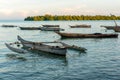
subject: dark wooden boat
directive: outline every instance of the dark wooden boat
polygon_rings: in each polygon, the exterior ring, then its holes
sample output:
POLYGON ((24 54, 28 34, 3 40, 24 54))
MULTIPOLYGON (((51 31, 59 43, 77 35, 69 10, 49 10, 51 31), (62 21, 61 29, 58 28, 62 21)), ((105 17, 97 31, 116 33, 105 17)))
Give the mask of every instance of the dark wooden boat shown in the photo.
POLYGON ((45 31, 64 31, 64 29, 57 27, 40 27, 40 30, 45 31))
POLYGON ((18 27, 15 25, 1 25, 1 27, 18 27))
POLYGON ((49 31, 62 31, 65 30, 58 27, 18 27, 22 30, 36 30, 49 31))
POLYGON ((120 26, 101 26, 104 27, 109 30, 114 30, 116 32, 120 32, 120 26))
POLYGON ((42 28, 38 27, 18 27, 22 30, 40 30, 42 28))
POLYGON ((19 35, 18 37, 19 42, 20 41, 24 48, 25 47, 30 48, 34 50, 37 50, 49 53, 60 55, 66 55, 67 49, 66 47, 61 44, 61 46, 54 46, 48 45, 44 43, 40 42, 33 42, 22 39, 19 35))
POLYGON ((110 29, 114 30, 116 27, 120 27, 120 26, 105 26, 101 25, 101 27, 103 27, 110 30, 110 29))
POLYGON ((82 24, 80 25, 68 25, 72 28, 91 28, 91 25, 82 24))
POLYGON ((116 32, 120 32, 120 27, 115 27, 114 30, 116 32))
POLYGON ((112 18, 113 16, 113 20, 115 24, 115 26, 102 26, 108 29, 112 29, 116 32, 120 32, 120 26, 118 26, 116 21, 115 20, 115 15, 110 14, 111 16, 112 18))
POLYGON ((12 44, 9 44, 5 43, 6 47, 15 52, 22 53, 27 53, 27 51, 26 50, 13 47, 12 44))
POLYGON ((44 27, 59 27, 59 25, 41 25, 44 27))
POLYGON ((66 38, 117 38, 118 36, 118 34, 106 34, 98 33, 88 34, 74 33, 67 33, 55 32, 58 33, 61 37, 66 38))

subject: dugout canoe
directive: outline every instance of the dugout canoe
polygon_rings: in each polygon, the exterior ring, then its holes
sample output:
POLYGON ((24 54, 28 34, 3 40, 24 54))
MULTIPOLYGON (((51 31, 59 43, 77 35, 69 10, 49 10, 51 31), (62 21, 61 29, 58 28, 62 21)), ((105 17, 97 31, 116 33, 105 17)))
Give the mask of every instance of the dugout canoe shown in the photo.
POLYGON ((43 31, 64 31, 64 29, 57 27, 40 27, 40 30, 43 31))
POLYGON ((59 25, 41 25, 44 27, 59 27, 59 25))
MULTIPOLYGON (((111 30, 112 29, 113 31, 116 26, 103 26, 102 24, 101 27, 103 27, 109 30, 111 30)), ((120 26, 118 26, 116 27, 120 27, 120 26)))
POLYGON ((107 34, 97 33, 89 34, 75 33, 67 33, 55 32, 58 34, 63 38, 117 38, 118 36, 118 34, 107 34))
POLYGON ((1 27, 12 27, 10 28, 14 27, 18 27, 15 25, 1 25, 1 27))
POLYGON ((72 28, 91 28, 91 25, 83 24, 79 25, 68 25, 72 28))
POLYGON ((42 28, 38 27, 18 27, 22 30, 40 30, 42 28))

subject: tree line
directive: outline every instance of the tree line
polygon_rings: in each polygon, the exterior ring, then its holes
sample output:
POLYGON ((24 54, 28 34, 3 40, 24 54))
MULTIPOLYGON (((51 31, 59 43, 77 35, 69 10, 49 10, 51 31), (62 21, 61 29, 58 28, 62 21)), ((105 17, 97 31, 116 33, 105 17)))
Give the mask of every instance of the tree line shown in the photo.
POLYGON ((66 21, 79 20, 120 20, 120 16, 116 16, 114 15, 110 16, 106 15, 97 15, 93 16, 89 15, 51 15, 47 14, 43 16, 29 16, 24 19, 26 21, 60 21, 65 20, 66 21))

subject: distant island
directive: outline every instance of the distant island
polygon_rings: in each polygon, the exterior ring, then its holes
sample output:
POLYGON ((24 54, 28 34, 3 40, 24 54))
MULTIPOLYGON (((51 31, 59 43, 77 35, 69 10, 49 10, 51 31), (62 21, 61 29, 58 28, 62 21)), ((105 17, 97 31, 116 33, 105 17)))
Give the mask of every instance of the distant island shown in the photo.
POLYGON ((116 20, 120 20, 120 16, 116 16, 114 15, 110 16, 106 15, 97 15, 93 16, 89 15, 51 15, 47 14, 43 16, 29 16, 24 19, 24 21, 71 21, 78 20, 76 21, 81 20, 114 20, 112 19, 116 20))

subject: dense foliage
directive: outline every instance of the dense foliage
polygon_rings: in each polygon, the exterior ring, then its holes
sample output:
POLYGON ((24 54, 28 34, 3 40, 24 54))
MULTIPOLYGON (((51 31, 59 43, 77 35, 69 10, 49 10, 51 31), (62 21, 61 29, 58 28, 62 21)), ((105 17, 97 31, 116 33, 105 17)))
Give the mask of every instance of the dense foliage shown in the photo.
POLYGON ((26 21, 53 21, 64 20, 68 20, 66 21, 70 20, 68 21, 75 20, 120 20, 120 16, 116 16, 112 15, 113 16, 101 15, 97 15, 93 16, 87 15, 79 15, 81 16, 77 15, 53 15, 55 16, 47 14, 43 16, 30 16, 24 19, 26 21))

